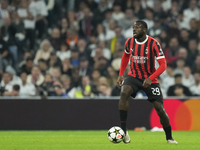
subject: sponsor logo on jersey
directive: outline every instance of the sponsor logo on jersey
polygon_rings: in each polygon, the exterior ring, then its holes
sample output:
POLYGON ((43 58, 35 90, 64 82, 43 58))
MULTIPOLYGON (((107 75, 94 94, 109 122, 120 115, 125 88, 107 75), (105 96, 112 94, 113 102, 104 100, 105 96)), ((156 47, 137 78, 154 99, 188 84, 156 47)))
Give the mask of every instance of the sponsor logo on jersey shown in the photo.
POLYGON ((146 63, 146 62, 148 58, 149 57, 141 56, 132 56, 133 58, 133 62, 136 63, 146 63))

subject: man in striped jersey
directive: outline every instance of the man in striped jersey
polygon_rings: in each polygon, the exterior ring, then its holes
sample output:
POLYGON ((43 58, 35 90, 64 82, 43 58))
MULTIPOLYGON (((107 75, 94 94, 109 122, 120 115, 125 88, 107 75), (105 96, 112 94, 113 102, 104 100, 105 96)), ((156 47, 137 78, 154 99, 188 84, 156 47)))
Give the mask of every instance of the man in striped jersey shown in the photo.
POLYGON ((121 85, 121 91, 119 103, 120 118, 121 122, 121 126, 124 131, 126 135, 124 139, 124 143, 130 143, 131 140, 126 130, 127 111, 129 107, 129 103, 128 100, 130 96, 135 97, 137 92, 142 89, 148 96, 148 100, 152 103, 157 113, 160 118, 160 121, 162 125, 166 135, 166 139, 168 143, 173 143, 178 144, 172 137, 171 128, 169 118, 163 106, 163 98, 162 94, 157 78, 166 68, 166 62, 164 54, 160 45, 155 39, 147 35, 147 26, 146 22, 142 21, 136 21, 133 26, 133 37, 128 39, 125 44, 125 49, 124 53, 122 57, 120 70, 119 75, 117 82, 120 87, 121 85), (130 70, 127 77, 124 80, 123 74, 127 65, 130 59, 130 70), (159 66, 157 70, 155 68, 155 59, 159 62, 159 66))

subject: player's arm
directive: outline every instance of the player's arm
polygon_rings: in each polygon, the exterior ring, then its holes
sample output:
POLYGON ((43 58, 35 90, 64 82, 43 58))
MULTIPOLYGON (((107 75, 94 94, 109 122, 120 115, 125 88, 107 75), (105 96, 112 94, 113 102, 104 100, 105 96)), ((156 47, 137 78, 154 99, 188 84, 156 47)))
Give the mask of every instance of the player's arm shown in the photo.
POLYGON ((158 60, 159 65, 158 69, 148 78, 144 81, 143 86, 146 88, 151 85, 152 80, 154 80, 156 78, 166 70, 167 66, 167 65, 164 54, 159 43, 157 42, 155 42, 154 47, 154 51, 156 56, 157 62, 158 60))
POLYGON ((123 85, 122 84, 123 79, 124 81, 123 75, 126 68, 128 64, 130 56, 130 49, 128 49, 128 44, 127 46, 128 42, 129 39, 128 38, 125 44, 125 48, 124 53, 122 57, 121 62, 119 74, 119 76, 117 80, 118 87, 119 86, 123 85))

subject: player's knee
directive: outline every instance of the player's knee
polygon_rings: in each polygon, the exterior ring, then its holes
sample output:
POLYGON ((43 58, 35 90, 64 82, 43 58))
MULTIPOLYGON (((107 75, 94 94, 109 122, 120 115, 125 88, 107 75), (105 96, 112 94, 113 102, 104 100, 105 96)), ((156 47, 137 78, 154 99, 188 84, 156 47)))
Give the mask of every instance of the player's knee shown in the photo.
POLYGON ((160 116, 164 116, 166 114, 163 108, 162 107, 158 107, 157 109, 156 107, 157 114, 160 116))
POLYGON ((130 95, 130 91, 126 89, 122 89, 120 95, 122 99, 126 99, 129 98, 130 95))

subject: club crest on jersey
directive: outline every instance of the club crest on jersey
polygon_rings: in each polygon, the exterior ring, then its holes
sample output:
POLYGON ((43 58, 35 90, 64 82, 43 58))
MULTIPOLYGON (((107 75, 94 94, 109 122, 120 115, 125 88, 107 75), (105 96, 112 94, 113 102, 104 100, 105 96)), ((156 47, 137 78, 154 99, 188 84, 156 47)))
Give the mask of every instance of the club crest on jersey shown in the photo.
POLYGON ((148 54, 148 47, 146 47, 145 52, 145 54, 148 54))

